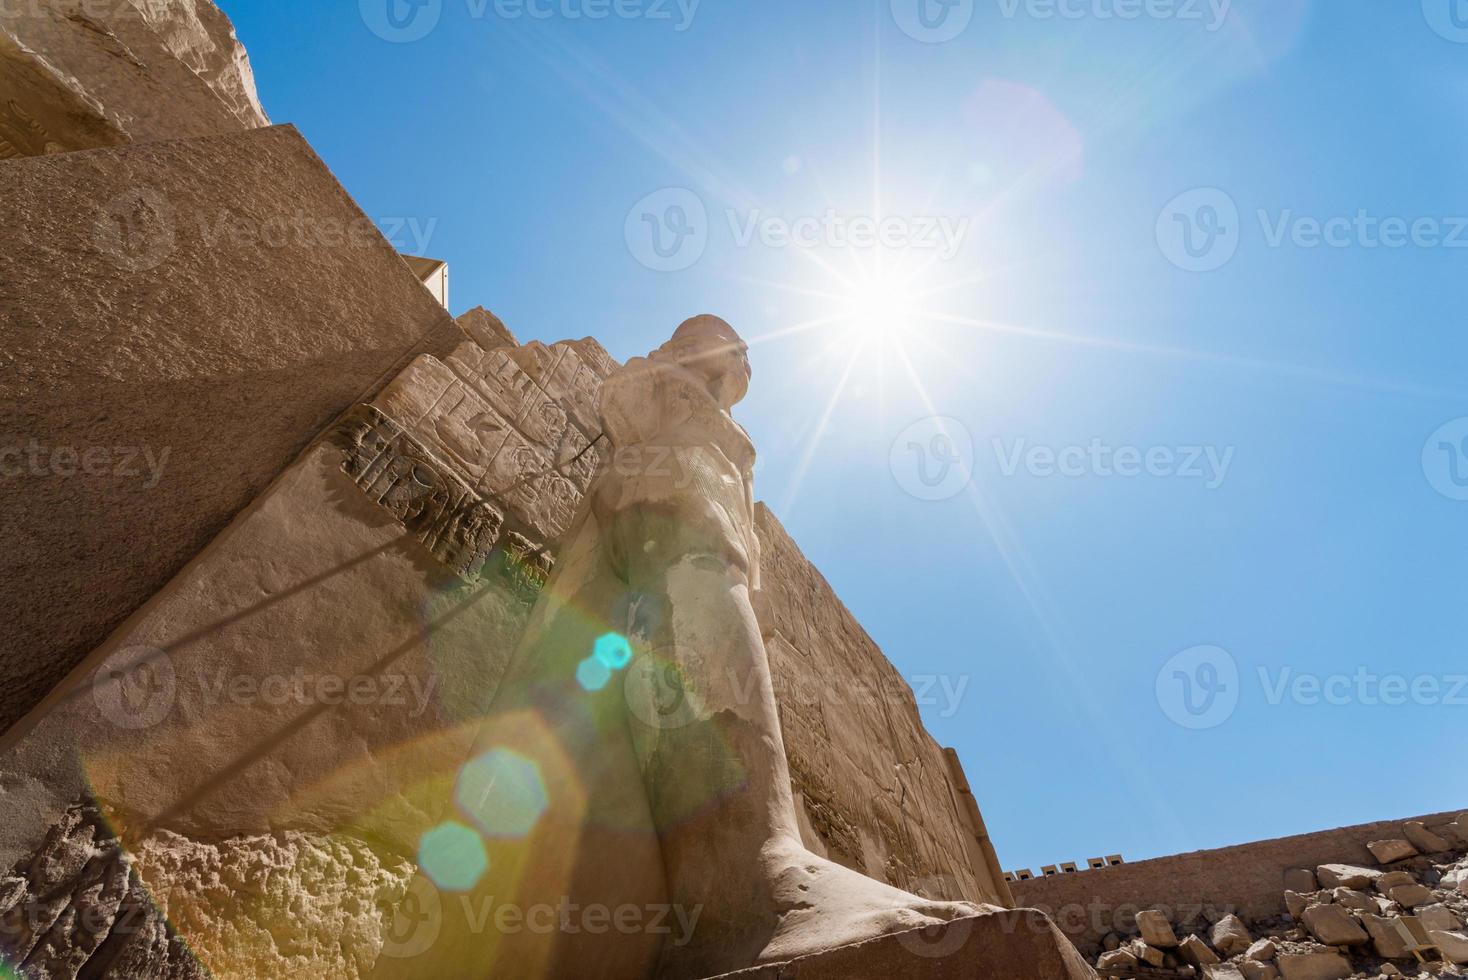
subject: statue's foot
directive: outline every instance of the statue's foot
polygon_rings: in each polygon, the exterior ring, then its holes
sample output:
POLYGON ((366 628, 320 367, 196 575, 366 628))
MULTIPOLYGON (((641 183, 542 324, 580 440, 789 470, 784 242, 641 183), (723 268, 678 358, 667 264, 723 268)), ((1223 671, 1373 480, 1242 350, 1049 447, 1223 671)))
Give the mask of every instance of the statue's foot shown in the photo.
POLYGON ((967 916, 977 915, 994 908, 963 901, 935 901, 905 892, 817 856, 794 842, 771 842, 763 852, 777 907, 778 924, 774 935, 761 954, 760 963, 774 963, 899 932, 934 926, 967 916))

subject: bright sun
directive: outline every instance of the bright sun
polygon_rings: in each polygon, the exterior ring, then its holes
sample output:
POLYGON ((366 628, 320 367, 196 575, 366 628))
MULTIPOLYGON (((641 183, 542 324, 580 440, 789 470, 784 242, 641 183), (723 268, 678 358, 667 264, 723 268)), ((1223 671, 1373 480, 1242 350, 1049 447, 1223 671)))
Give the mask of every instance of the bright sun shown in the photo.
POLYGON ((845 319, 851 330, 862 340, 878 340, 900 333, 910 321, 917 309, 917 299, 905 285, 885 279, 877 279, 870 282, 858 284, 852 290, 845 319))

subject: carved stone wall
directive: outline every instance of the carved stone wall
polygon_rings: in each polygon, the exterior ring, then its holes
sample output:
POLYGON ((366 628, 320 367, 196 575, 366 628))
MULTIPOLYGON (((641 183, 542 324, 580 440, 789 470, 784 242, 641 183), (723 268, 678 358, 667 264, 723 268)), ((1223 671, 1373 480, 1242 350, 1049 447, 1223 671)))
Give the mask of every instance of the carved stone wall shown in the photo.
POLYGON ((464 337, 294 129, 280 127, 232 135, 0 161, 0 484, 0 576, 0 730, 12 724, 203 548, 341 412, 368 397, 419 351, 450 352, 464 337))
POLYGON ((270 125, 257 97, 250 62, 227 17, 208 0, 17 0, 0 6, 0 159, 147 141, 211 135, 270 125))

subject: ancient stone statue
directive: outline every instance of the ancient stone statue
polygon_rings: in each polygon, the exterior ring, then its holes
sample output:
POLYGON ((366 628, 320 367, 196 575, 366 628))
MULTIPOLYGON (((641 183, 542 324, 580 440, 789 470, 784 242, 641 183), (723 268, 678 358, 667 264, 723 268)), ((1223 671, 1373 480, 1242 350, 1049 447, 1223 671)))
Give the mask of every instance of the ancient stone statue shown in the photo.
POLYGON ((471 910, 487 896, 528 909, 546 905, 642 909, 635 928, 591 933, 570 913, 541 935, 453 925, 459 936, 438 946, 460 962, 423 969, 465 969, 465 957, 494 967, 496 976, 702 978, 980 912, 976 905, 925 901, 823 859, 802 847, 767 657, 756 611, 762 605, 751 480, 755 448, 729 411, 746 393, 752 375, 743 341, 724 320, 705 315, 682 323, 668 343, 610 376, 602 390, 600 407, 610 458, 546 588, 474 749, 474 759, 508 752, 533 763, 545 788, 531 814, 509 813, 503 784, 457 802, 482 829, 511 824, 524 833, 490 834, 490 868, 462 906, 471 910), (671 907, 664 930, 650 927, 655 907, 671 907))

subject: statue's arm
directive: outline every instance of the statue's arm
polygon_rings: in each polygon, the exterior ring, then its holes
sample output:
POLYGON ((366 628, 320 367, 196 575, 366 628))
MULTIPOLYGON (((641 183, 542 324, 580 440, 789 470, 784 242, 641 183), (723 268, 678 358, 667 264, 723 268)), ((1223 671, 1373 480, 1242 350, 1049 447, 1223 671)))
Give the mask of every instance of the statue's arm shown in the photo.
POLYGON ((686 419, 687 413, 681 399, 672 396, 666 369, 644 358, 636 358, 608 378, 601 389, 599 407, 604 434, 615 448, 656 443, 659 434, 676 426, 686 419))

